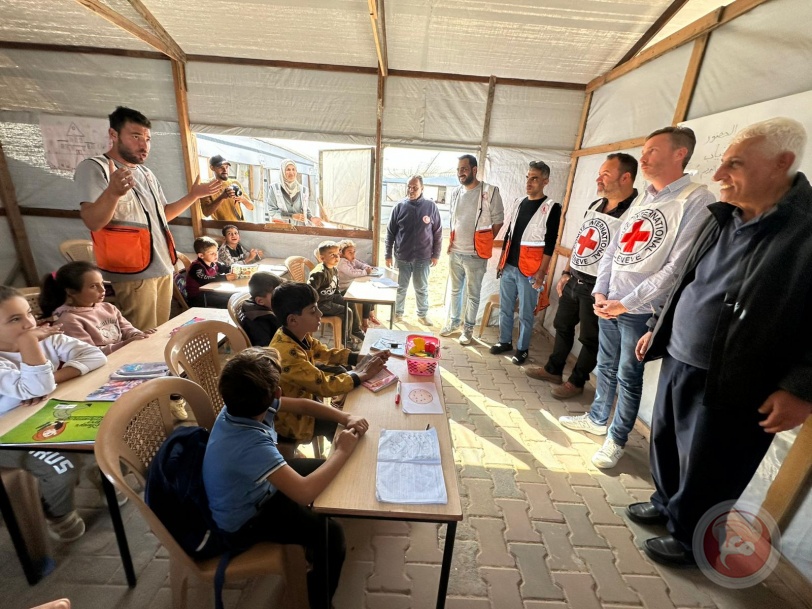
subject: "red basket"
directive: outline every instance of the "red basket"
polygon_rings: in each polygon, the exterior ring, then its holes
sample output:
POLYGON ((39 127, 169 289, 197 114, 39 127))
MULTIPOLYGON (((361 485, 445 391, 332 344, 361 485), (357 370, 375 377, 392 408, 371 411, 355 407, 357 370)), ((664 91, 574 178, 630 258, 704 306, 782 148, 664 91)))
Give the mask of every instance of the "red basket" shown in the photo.
POLYGON ((409 374, 424 376, 432 376, 436 371, 439 363, 440 355, 440 342, 438 338, 430 335, 407 335, 405 349, 407 366, 409 374), (435 352, 436 356, 432 358, 426 357, 419 357, 408 355, 414 344, 414 339, 419 337, 423 339, 427 345, 432 343, 436 348, 435 352))

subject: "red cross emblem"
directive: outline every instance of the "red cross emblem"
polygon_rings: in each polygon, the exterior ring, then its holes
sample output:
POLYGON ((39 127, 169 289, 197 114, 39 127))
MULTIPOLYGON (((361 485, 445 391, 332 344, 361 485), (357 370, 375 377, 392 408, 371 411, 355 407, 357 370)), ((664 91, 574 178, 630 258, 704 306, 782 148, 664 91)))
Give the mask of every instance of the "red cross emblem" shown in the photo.
POLYGON ((621 241, 624 253, 632 253, 638 241, 639 242, 645 242, 650 238, 651 232, 640 230, 644 222, 642 219, 636 221, 628 232, 622 236, 621 241))
POLYGON ((597 246, 599 242, 591 237, 595 234, 595 228, 589 228, 588 232, 580 236, 577 241, 579 246, 577 253, 578 256, 583 256, 585 249, 594 250, 597 246))

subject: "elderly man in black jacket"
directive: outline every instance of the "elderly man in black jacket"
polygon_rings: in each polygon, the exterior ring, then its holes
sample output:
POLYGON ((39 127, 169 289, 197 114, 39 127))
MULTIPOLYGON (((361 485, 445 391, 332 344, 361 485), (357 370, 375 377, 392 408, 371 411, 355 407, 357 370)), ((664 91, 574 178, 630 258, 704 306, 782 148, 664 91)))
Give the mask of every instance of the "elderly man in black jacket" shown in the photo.
POLYGON ((670 535, 646 540, 644 550, 655 561, 673 564, 693 564, 692 541, 698 522, 709 509, 724 501, 737 499, 750 481, 776 433, 802 424, 812 412, 812 209, 812 188, 804 174, 797 172, 807 137, 802 124, 790 119, 776 118, 749 126, 735 136, 713 178, 721 184, 721 202, 709 206, 712 215, 703 228, 676 285, 651 331, 642 337, 636 351, 639 359, 663 358, 652 422, 651 466, 656 489, 649 502, 633 504, 626 509, 631 520, 646 524, 667 524, 670 535))

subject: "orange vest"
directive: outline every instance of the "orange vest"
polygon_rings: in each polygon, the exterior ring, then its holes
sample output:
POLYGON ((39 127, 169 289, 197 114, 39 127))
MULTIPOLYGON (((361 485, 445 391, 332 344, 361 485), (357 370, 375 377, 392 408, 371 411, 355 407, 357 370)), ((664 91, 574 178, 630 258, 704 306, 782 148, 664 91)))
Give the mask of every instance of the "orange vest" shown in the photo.
MULTIPOLYGON (((119 199, 111 221, 100 230, 91 232, 97 266, 104 271, 122 274, 135 274, 145 271, 151 263, 153 247, 150 218, 147 212, 147 195, 132 189, 119 199)), ((173 265, 177 259, 174 241, 166 220, 163 208, 159 203, 159 188, 156 178, 148 168, 141 166, 144 171, 170 255, 170 259, 173 265)), ((102 168, 105 178, 109 183, 109 170, 107 156, 102 155, 91 158, 102 168)))
MULTIPOLYGON (((557 203, 548 197, 532 217, 521 237, 518 269, 527 277, 535 274, 539 269, 543 260, 547 221, 550 211, 557 203)), ((513 229, 520 209, 521 200, 518 199, 512 212, 509 227, 507 231, 498 268, 500 272, 504 267, 511 246, 513 229)))
MULTIPOLYGON (((494 188, 482 181, 482 194, 478 206, 474 234, 474 247, 477 254, 480 258, 491 259, 494 239, 490 205, 494 188)), ((461 186, 453 191, 451 197, 451 217, 450 221, 451 229, 449 244, 449 250, 454 241, 455 235, 454 228, 456 209, 463 187, 461 186)))

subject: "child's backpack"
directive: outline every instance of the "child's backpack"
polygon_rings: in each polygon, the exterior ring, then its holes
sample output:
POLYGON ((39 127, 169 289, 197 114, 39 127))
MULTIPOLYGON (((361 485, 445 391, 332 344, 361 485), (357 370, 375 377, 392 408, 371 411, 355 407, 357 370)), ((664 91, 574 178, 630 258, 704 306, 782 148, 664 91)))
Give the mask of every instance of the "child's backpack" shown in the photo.
POLYGON ((218 609, 222 608, 222 588, 228 561, 246 548, 238 549, 230 546, 226 538, 213 521, 202 477, 202 466, 209 435, 205 428, 192 426, 182 426, 175 429, 161 446, 148 469, 145 490, 145 501, 183 550, 194 559, 204 559, 223 554, 215 579, 215 604, 218 609))

